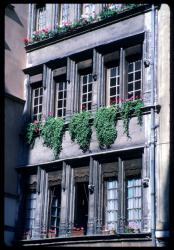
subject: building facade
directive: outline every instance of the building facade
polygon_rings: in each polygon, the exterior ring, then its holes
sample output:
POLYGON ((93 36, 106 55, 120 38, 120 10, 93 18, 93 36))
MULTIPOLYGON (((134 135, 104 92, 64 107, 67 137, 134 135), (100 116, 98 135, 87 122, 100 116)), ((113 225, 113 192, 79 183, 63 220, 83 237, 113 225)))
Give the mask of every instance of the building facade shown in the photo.
POLYGON ((170 130, 170 10, 168 5, 132 4, 28 4, 28 34, 25 40, 25 47, 27 56, 26 67, 22 67, 25 75, 24 88, 26 100, 23 112, 23 129, 30 123, 29 146, 23 139, 19 153, 17 171, 19 180, 18 185, 20 201, 18 219, 16 225, 16 243, 25 246, 30 246, 38 244, 50 246, 125 246, 159 246, 167 244, 169 237, 169 210, 170 130), (104 116, 107 112, 116 113, 116 117, 113 124, 112 114, 104 120, 104 116), (73 130, 72 118, 77 128, 73 130), (43 126, 54 121, 50 127, 43 126), (85 114, 80 119, 76 114, 85 114))

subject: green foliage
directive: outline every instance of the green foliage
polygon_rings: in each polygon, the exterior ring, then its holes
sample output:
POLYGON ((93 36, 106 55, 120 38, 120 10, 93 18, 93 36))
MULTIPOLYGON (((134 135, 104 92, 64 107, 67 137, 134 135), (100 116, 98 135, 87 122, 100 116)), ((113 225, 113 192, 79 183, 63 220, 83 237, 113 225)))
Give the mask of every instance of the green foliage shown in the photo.
POLYGON ((108 148, 113 144, 117 136, 117 132, 115 127, 116 123, 116 119, 117 111, 116 107, 112 106, 110 107, 103 107, 99 108, 97 112, 96 111, 96 116, 94 121, 94 125, 96 129, 97 138, 99 143, 99 146, 102 147, 106 146, 108 148))
POLYGON ((40 121, 34 121, 33 123, 29 123, 27 126, 26 131, 26 138, 27 144, 31 144, 30 145, 34 143, 35 138, 38 136, 40 136, 40 134, 42 130, 42 125, 40 121))
POLYGON ((85 111, 80 113, 74 114, 70 121, 69 126, 69 130, 71 137, 72 141, 75 141, 75 139, 80 146, 80 149, 84 150, 82 151, 84 152, 88 150, 89 148, 92 132, 91 126, 92 126, 91 122, 90 121, 91 117, 91 113, 87 111, 85 111))
POLYGON ((44 144, 52 149, 53 149, 55 156, 57 156, 60 152, 62 148, 62 142, 64 131, 64 120, 61 118, 53 117, 49 116, 46 121, 43 127, 41 135, 42 136, 44 140, 44 144))
POLYGON ((120 110, 121 117, 123 121, 124 133, 128 136, 126 137, 130 137, 129 132, 129 124, 130 118, 132 114, 137 116, 138 124, 141 125, 142 123, 142 114, 141 107, 143 107, 143 101, 140 99, 135 99, 137 100, 132 100, 122 103, 120 110))

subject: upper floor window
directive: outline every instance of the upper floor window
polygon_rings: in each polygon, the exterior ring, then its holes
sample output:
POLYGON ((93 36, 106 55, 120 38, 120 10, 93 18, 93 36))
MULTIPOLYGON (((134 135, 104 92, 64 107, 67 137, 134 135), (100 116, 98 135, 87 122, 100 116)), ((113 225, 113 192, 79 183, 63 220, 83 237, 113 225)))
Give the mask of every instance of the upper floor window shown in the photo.
POLYGON ((67 24, 70 20, 70 4, 61 4, 60 15, 60 24, 61 26, 66 25, 66 22, 67 24))
POLYGON ((95 12, 95 4, 87 3, 89 4, 83 4, 83 15, 88 16, 94 16, 95 12))
POLYGON ((120 48, 120 50, 104 55, 104 63, 106 71, 106 105, 110 105, 122 102, 126 99, 130 99, 134 100, 138 98, 141 98, 142 92, 142 56, 141 45, 137 45, 127 48, 120 48))
POLYGON ((93 81, 92 74, 87 74, 85 75, 81 75, 81 110, 84 111, 91 111, 92 107, 92 87, 93 81))
POLYGON ((66 115, 66 108, 67 92, 67 82, 57 82, 56 85, 56 93, 55 110, 55 115, 58 117, 63 117, 63 119, 66 115))
POLYGON ((40 120, 42 116, 42 112, 43 98, 43 87, 41 86, 37 86, 32 89, 32 120, 40 120))
POLYGON ((127 81, 128 85, 128 98, 132 98, 135 99, 136 97, 140 97, 141 93, 141 89, 142 89, 141 85, 142 81, 142 72, 141 67, 142 69, 142 63, 141 59, 137 60, 133 60, 128 62, 128 72, 127 77, 128 77, 127 81))
POLYGON ((46 28, 46 5, 44 4, 36 4, 36 30, 41 30, 45 28, 46 28))

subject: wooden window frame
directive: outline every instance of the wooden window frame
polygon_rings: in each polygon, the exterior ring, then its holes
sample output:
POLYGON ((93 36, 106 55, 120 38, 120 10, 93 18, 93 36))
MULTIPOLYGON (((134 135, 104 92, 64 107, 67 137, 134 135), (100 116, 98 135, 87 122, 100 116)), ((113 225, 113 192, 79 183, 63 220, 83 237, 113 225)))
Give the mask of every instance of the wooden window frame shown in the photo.
POLYGON ((34 120, 41 120, 43 113, 43 100, 44 94, 43 96, 44 89, 41 82, 37 83, 32 84, 31 89, 32 87, 32 99, 31 114, 32 121, 34 120), (35 100, 39 98, 40 99, 42 96, 42 102, 41 104, 39 100, 38 100, 38 104, 36 106, 34 102, 36 101, 35 100), (42 109, 41 112, 39 112, 35 113, 34 110, 37 107, 38 110, 41 105, 42 109), (38 90, 40 95, 36 96, 34 96, 34 92, 37 90, 38 90), (42 94, 40 93, 41 91, 42 89, 42 94), (36 116, 36 119, 35 118, 36 116))
POLYGON ((64 119, 65 119, 66 115, 67 93, 67 82, 65 81, 55 81, 55 113, 54 111, 55 117, 60 117, 64 119), (59 110, 62 110, 62 115, 58 115, 59 110), (59 98, 59 93, 62 92, 62 98, 59 98), (59 102, 62 102, 62 108, 59 107, 59 102), (62 90, 59 89, 60 85, 62 85, 62 90))

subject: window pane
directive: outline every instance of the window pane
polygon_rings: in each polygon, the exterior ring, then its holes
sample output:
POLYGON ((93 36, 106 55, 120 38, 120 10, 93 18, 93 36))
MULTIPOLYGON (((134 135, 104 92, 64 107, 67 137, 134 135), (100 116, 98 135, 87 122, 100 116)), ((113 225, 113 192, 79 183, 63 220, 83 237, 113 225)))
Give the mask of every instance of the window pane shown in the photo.
POLYGON ((111 78, 110 81, 110 85, 111 87, 116 85, 116 78, 111 78))
POLYGON ((38 98, 35 98, 34 101, 34 105, 38 105, 38 98))
POLYGON ((133 80, 133 74, 131 73, 129 74, 128 75, 128 82, 132 82, 133 80))
POLYGON ((136 83, 135 81, 135 88, 136 90, 141 89, 141 81, 137 81, 136 83))
POLYGON ((135 72, 135 80, 137 80, 141 79, 141 72, 139 71, 137 72, 135 72))
POLYGON ((141 67, 141 61, 139 60, 140 61, 136 61, 135 64, 135 70, 139 70, 141 67))
POLYGON ((91 110, 91 103, 88 103, 88 110, 91 110))
POLYGON ((83 93, 86 93, 87 91, 87 85, 83 85, 83 93))
POLYGON ((92 84, 89 84, 88 86, 88 90, 89 92, 92 91, 92 84))
POLYGON ((89 93, 88 96, 88 101, 91 101, 92 99, 92 93, 89 93))
POLYGON ((128 72, 132 72, 133 70, 133 63, 129 63, 128 66, 128 72))
POLYGON ((128 84, 128 92, 133 91, 133 83, 129 83, 131 84, 128 84))
POLYGON ((87 94, 83 95, 83 97, 82 101, 85 102, 87 101, 87 95, 85 95, 87 94))
POLYGON ((63 90, 63 83, 61 83, 63 82, 59 83, 59 90, 63 90))
POLYGON ((63 98, 63 92, 59 92, 58 98, 61 99, 63 98))
POLYGON ((116 75, 116 68, 114 67, 115 68, 111 68, 110 75, 111 73, 111 77, 112 77, 116 75))
POLYGON ((110 89, 110 96, 116 95, 116 88, 114 87, 110 89))
POLYGON ((83 77, 83 83, 87 83, 87 75, 86 75, 84 76, 83 77))

